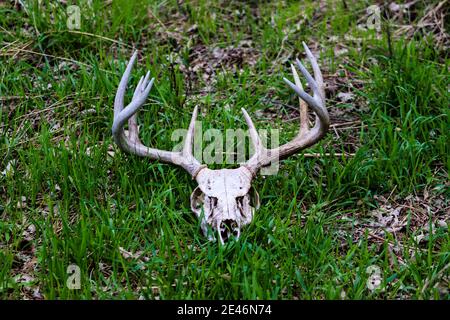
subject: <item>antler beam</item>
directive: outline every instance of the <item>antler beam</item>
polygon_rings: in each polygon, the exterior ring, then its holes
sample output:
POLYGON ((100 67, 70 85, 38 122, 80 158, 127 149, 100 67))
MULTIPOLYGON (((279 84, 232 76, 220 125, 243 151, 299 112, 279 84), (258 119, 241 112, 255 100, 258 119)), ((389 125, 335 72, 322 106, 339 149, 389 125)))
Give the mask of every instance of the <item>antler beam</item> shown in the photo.
POLYGON ((261 167, 265 166, 274 161, 276 162, 296 153, 318 142, 326 133, 329 127, 329 116, 325 104, 325 95, 323 78, 316 59, 311 52, 305 43, 303 43, 306 53, 314 72, 314 79, 311 75, 298 59, 296 61, 298 67, 303 75, 304 75, 309 86, 313 92, 313 97, 304 91, 297 72, 293 66, 291 66, 295 84, 285 78, 282 79, 296 92, 300 99, 300 128, 299 132, 295 138, 289 142, 277 148, 271 149, 267 149, 262 146, 261 140, 251 119, 245 109, 242 109, 243 114, 250 131, 250 137, 255 150, 254 155, 243 165, 255 175, 261 167), (309 105, 316 115, 315 125, 311 130, 309 127, 307 111, 309 105))
POLYGON ((192 153, 192 149, 195 125, 198 111, 197 107, 194 108, 191 120, 185 140, 182 152, 174 152, 146 147, 139 139, 139 130, 137 124, 137 112, 143 105, 151 89, 154 82, 154 77, 149 81, 150 72, 147 72, 146 76, 141 78, 136 88, 131 102, 124 108, 124 97, 129 78, 134 64, 137 58, 137 51, 135 51, 131 58, 121 79, 116 95, 114 105, 114 119, 112 127, 112 132, 114 140, 121 149, 132 154, 178 165, 184 168, 193 178, 205 166, 200 164, 195 158, 192 153), (125 132, 123 127, 128 120, 128 136, 125 132))

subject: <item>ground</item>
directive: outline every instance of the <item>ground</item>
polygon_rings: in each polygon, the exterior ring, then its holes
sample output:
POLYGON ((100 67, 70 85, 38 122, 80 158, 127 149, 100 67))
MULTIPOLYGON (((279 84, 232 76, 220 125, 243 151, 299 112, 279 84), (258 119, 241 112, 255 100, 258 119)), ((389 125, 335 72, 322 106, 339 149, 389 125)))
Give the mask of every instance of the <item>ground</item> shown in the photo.
POLYGON ((385 2, 381 1, 136 1, 77 1, 73 8, 70 1, 0 1, 0 299, 193 299, 449 299, 450 250, 449 231, 449 74, 448 1, 385 2), (203 129, 247 128, 239 108, 246 107, 259 128, 280 128, 282 143, 295 136, 299 125, 298 100, 281 78, 291 78, 290 63, 305 58, 302 41, 306 42, 318 59, 325 79, 327 104, 331 119, 330 133, 320 143, 282 162, 277 175, 257 177, 254 184, 262 199, 253 223, 243 230, 241 238, 224 246, 209 241, 201 234, 199 223, 190 210, 189 197, 196 183, 180 168, 123 153, 114 145, 111 135, 114 96, 123 70, 134 49, 140 52, 126 99, 131 99, 132 89, 148 69, 157 80, 139 118, 142 141, 151 146, 172 151, 171 135, 174 129, 186 128, 195 105, 200 106, 203 129))

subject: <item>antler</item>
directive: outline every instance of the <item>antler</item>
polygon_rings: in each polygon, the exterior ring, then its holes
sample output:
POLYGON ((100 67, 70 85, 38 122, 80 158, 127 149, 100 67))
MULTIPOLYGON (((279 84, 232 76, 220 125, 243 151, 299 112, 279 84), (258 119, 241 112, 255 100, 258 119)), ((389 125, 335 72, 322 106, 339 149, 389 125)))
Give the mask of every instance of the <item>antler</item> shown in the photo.
POLYGON ((294 139, 287 143, 275 149, 267 149, 262 145, 261 140, 251 119, 245 109, 242 110, 250 132, 250 138, 255 149, 255 154, 243 165, 255 175, 261 167, 268 165, 273 161, 278 161, 296 153, 318 142, 326 133, 329 127, 329 116, 325 104, 325 95, 323 79, 320 69, 315 58, 305 43, 303 44, 308 58, 312 66, 314 73, 314 79, 298 59, 296 59, 297 64, 301 72, 305 77, 309 85, 313 92, 313 96, 311 96, 304 91, 296 70, 292 64, 291 66, 295 84, 285 78, 282 79, 296 92, 299 97, 300 105, 300 131, 294 139), (310 130, 307 112, 309 106, 316 114, 315 126, 310 130))
POLYGON ((132 154, 178 165, 185 169, 194 178, 200 170, 206 166, 201 164, 193 156, 192 151, 195 123, 198 111, 197 105, 194 109, 182 151, 178 152, 173 152, 150 148, 143 145, 139 138, 139 130, 137 124, 137 112, 144 103, 151 89, 154 82, 154 77, 149 81, 150 72, 147 72, 146 76, 141 78, 136 88, 131 102, 124 109, 124 96, 130 74, 137 57, 137 51, 135 51, 129 62, 120 82, 116 95, 114 105, 114 119, 112 127, 112 132, 114 140, 121 149, 132 154), (125 134, 123 127, 128 120, 128 135, 125 134))

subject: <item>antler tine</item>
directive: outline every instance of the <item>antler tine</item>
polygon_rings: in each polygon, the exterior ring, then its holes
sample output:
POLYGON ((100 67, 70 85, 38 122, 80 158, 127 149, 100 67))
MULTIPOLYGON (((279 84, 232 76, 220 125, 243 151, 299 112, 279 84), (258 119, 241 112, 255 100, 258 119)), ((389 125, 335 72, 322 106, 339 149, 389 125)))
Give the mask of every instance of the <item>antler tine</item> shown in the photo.
POLYGON ((183 148, 182 153, 184 156, 191 157, 193 156, 192 152, 194 135, 195 129, 195 124, 198 112, 198 106, 195 106, 191 119, 185 139, 183 148))
MULTIPOLYGON (((300 132, 307 132, 309 129, 308 108, 307 104, 299 97, 300 115, 300 132)), ((298 75, 298 74, 294 66, 294 65, 291 64, 291 68, 294 79, 296 86, 303 90, 303 87, 298 75)))
POLYGON ((114 104, 114 119, 117 119, 116 118, 122 110, 124 106, 124 96, 129 77, 131 73, 132 69, 137 57, 137 49, 133 54, 128 64, 119 84, 116 94, 114 104))
MULTIPOLYGON (((305 50, 314 71, 314 79, 311 75, 298 59, 296 61, 299 68, 313 92, 313 97, 304 91, 297 72, 291 64, 295 84, 285 78, 282 79, 296 92, 300 99, 300 128, 299 132, 295 138, 289 142, 275 149, 266 149, 262 147, 256 149, 255 154, 244 164, 254 175, 263 166, 269 165, 272 161, 278 161, 302 150, 318 142, 327 132, 329 125, 329 116, 325 104, 325 98, 323 78, 320 70, 317 61, 308 48, 304 43, 305 50), (308 118, 307 114, 308 106, 313 110, 316 115, 316 120, 313 128, 309 130, 308 118)), ((253 123, 247 113, 243 112, 250 130, 250 135, 253 141, 257 141, 253 136, 257 134, 253 123)))
POLYGON ((308 58, 310 62, 313 69, 314 75, 315 80, 318 85, 319 89, 320 94, 321 93, 323 101, 325 101, 325 95, 323 77, 319 67, 316 59, 308 47, 305 42, 302 42, 303 45, 308 58))
POLYGON ((147 72, 146 76, 141 78, 134 92, 132 100, 124 109, 124 97, 129 77, 137 57, 137 51, 135 51, 129 62, 120 82, 116 95, 114 105, 114 119, 112 127, 112 131, 113 137, 117 145, 123 150, 136 155, 150 158, 156 160, 160 160, 164 162, 176 164, 182 167, 194 177, 204 166, 199 163, 192 155, 192 148, 194 131, 197 114, 197 106, 194 110, 183 150, 180 152, 173 152, 150 148, 143 145, 139 138, 139 132, 137 124, 137 112, 144 103, 154 83, 154 77, 149 82, 150 72, 147 72), (128 137, 125 133, 123 127, 128 120, 129 128, 128 137))
POLYGON ((241 108, 242 114, 243 112, 244 117, 249 129, 250 137, 251 140, 256 153, 261 153, 262 149, 264 148, 262 145, 261 140, 257 132, 256 128, 251 119, 251 118, 247 112, 244 108, 241 108))
MULTIPOLYGON (((139 131, 137 123, 137 111, 129 118, 128 123, 129 128, 128 135, 129 140, 135 145, 138 143, 142 145, 142 144, 139 138, 139 131)), ((150 75, 150 72, 148 71, 144 79, 142 76, 134 92, 132 100, 136 100, 142 92, 145 87, 145 84, 148 83, 148 79, 150 75)), ((149 86, 153 86, 154 78, 152 78, 150 84, 149 82, 149 86)))
POLYGON ((187 167, 183 167, 191 173, 192 177, 195 178, 199 171, 207 166, 202 164, 194 157, 193 153, 193 149, 195 130, 195 125, 198 113, 198 106, 195 106, 191 119, 185 139, 183 149, 181 152, 182 157, 187 164, 187 167))

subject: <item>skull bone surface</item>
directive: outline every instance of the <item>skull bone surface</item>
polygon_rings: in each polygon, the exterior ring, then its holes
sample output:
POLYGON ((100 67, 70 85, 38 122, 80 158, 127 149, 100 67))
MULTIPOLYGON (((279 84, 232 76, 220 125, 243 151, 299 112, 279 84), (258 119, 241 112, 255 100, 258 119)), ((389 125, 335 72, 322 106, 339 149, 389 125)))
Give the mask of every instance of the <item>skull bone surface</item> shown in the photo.
POLYGON ((218 234, 221 243, 224 243, 233 237, 237 239, 240 235, 242 227, 248 224, 252 221, 255 210, 259 208, 259 194, 251 187, 252 174, 245 166, 234 169, 229 169, 211 170, 207 168, 201 169, 196 177, 198 185, 191 195, 191 209, 201 221, 201 227, 203 232, 210 240, 214 239, 213 234, 210 233, 208 226, 218 234))

